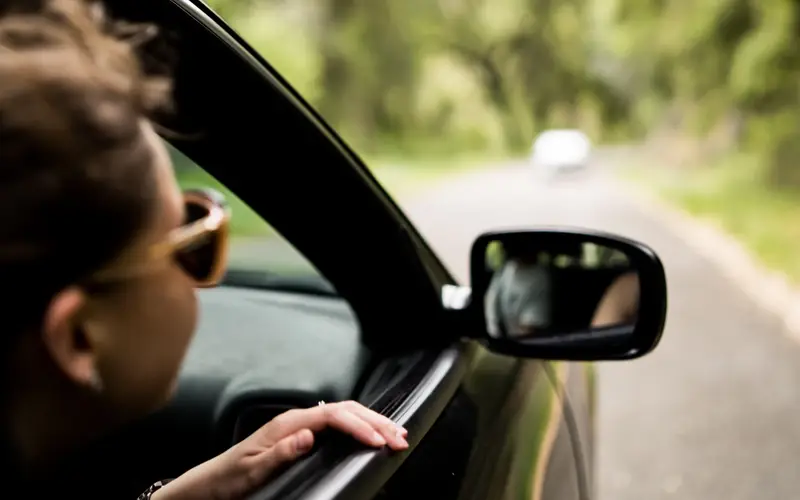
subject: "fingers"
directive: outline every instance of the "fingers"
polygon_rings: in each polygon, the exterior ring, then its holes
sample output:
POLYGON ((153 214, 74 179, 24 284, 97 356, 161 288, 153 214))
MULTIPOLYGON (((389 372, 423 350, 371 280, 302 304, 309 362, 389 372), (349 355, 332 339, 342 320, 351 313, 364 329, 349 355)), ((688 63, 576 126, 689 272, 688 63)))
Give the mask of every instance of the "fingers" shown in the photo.
POLYGON ((377 428, 370 424, 349 408, 340 408, 331 408, 328 426, 350 435, 362 443, 376 447, 380 447, 388 444, 388 440, 384 436, 377 428))
POLYGON ((250 463, 246 468, 247 472, 247 490, 264 483, 277 469, 298 459, 310 451, 314 443, 314 435, 309 429, 302 429, 280 440, 265 452, 250 457, 250 463))
POLYGON ((390 447, 394 449, 404 449, 408 447, 406 439, 408 433, 406 429, 394 422, 390 419, 356 403, 356 404, 351 410, 352 412, 382 436, 390 447))
POLYGON ((271 459, 266 462, 271 462, 274 468, 284 463, 293 461, 310 451, 313 446, 314 440, 314 436, 312 432, 307 429, 303 429, 281 440, 273 446, 270 455, 271 459))
POLYGON ((223 498, 239 498, 266 482, 279 468, 296 460, 311 450, 315 439, 313 432, 333 428, 369 446, 380 447, 387 445, 394 450, 408 449, 408 444, 405 439, 407 432, 388 418, 352 401, 338 403, 327 404, 307 409, 290 410, 276 417, 251 436, 231 448, 222 455, 208 462, 205 471, 217 469, 210 476, 225 479, 217 486, 225 492, 223 498))
POLYGON ((382 446, 386 445, 395 450, 402 450, 408 448, 408 444, 405 438, 407 431, 403 428, 388 418, 373 411, 355 402, 346 402, 331 405, 330 411, 332 419, 329 426, 345 433, 349 434, 362 443, 374 446, 382 446))
POLYGON ((330 427, 352 436, 364 444, 371 446, 383 446, 388 444, 392 449, 399 450, 405 449, 409 446, 405 439, 407 432, 388 418, 373 411, 356 402, 348 401, 337 403, 327 404, 307 409, 290 410, 278 416, 260 430, 267 441, 276 443, 285 437, 293 434, 302 429, 308 429, 315 432, 330 427))

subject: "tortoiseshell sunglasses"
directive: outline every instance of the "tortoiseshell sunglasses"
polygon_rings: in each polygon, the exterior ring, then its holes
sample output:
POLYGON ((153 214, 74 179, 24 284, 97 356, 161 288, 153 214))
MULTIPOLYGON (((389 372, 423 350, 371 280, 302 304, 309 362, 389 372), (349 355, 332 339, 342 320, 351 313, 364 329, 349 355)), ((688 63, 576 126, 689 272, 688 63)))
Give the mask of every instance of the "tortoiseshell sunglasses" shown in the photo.
MULTIPOLYGON (((195 189, 184 191, 185 215, 185 223, 171 232, 166 240, 151 247, 145 258, 149 262, 172 257, 187 275, 193 280, 196 287, 205 288, 216 286, 226 273, 230 212, 222 194, 212 189, 195 189)), ((96 283, 121 280, 123 273, 109 270, 93 276, 90 281, 96 283)), ((123 275, 129 276, 138 272, 129 268, 123 275)))

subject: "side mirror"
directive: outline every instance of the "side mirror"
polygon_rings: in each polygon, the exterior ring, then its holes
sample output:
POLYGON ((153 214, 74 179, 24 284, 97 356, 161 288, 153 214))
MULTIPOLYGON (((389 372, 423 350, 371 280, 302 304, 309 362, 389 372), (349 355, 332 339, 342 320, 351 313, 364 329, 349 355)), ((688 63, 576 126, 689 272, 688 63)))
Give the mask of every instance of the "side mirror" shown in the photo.
POLYGON ((515 356, 562 360, 616 360, 637 358, 653 350, 659 342, 665 323, 667 303, 666 277, 662 264, 653 250, 638 242, 604 233, 570 230, 549 229, 536 231, 494 232, 481 235, 473 244, 471 255, 471 302, 466 308, 473 331, 481 331, 481 341, 492 351, 515 356))

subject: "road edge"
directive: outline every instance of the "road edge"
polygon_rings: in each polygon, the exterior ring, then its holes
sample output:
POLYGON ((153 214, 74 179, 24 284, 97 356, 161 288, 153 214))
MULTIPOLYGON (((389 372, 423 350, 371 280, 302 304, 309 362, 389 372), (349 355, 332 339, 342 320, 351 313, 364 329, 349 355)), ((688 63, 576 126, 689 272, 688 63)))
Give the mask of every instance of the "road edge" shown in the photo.
POLYGON ((791 285, 781 273, 767 268, 735 238, 713 221, 694 216, 679 207, 664 200, 654 193, 631 181, 619 180, 620 185, 639 207, 661 222, 700 255, 719 269, 723 275, 739 288, 757 305, 780 319, 784 327, 784 333, 794 341, 800 342, 800 291, 791 285))

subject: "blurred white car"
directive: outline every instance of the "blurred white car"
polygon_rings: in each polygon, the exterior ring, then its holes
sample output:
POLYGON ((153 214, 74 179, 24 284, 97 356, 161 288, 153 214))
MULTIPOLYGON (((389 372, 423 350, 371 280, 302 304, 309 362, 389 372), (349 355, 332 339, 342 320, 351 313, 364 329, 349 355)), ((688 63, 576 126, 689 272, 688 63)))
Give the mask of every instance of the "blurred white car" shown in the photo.
POLYGON ((583 169, 589 162, 592 150, 591 140, 581 131, 570 129, 555 129, 542 132, 535 140, 531 150, 530 163, 536 171, 549 176, 583 169))

